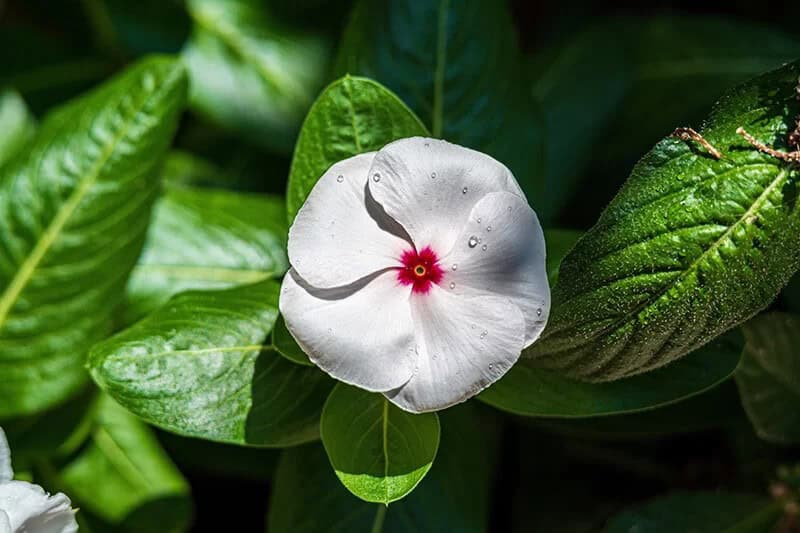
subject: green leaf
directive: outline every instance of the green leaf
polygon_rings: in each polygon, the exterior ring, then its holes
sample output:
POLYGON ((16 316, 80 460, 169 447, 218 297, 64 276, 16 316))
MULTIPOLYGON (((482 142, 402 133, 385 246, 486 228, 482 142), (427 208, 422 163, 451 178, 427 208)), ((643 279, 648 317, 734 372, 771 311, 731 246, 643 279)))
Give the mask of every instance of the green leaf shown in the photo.
POLYGON ((797 268, 800 249, 800 217, 796 206, 798 170, 755 149, 735 133, 742 126, 757 138, 785 149, 788 130, 798 112, 796 89, 800 68, 795 63, 746 83, 725 96, 715 108, 702 135, 725 154, 717 161, 696 144, 667 137, 639 162, 628 181, 589 232, 581 239, 561 264, 558 282, 553 291, 553 305, 550 321, 541 339, 525 353, 539 364, 588 381, 608 381, 656 369, 687 354, 766 307, 797 268))
POLYGON ((18 150, 32 139, 36 129, 36 125, 23 100, 17 92, 7 89, 0 91, 0 168, 4 165, 18 150))
POLYGON ((151 430, 147 426, 104 394, 100 400, 98 415, 89 442, 78 455, 62 468, 58 474, 64 490, 78 507, 114 527, 113 531, 155 531, 172 532, 187 531, 192 507, 188 485, 161 447, 151 430))
POLYGON ((334 382, 316 369, 302 367, 289 362, 263 344, 277 318, 279 285, 275 281, 267 280, 255 284, 217 291, 191 291, 177 295, 162 307, 127 330, 95 346, 89 355, 89 369, 95 381, 122 405, 150 423, 177 434, 222 442, 260 446, 287 446, 314 440, 319 437, 319 419, 323 404, 334 382))
POLYGON ((308 356, 300 347, 294 339, 285 324, 283 317, 279 316, 273 329, 272 336, 272 340, 273 348, 279 353, 291 361, 298 364, 309 366, 314 366, 308 356))
POLYGON ((188 0, 187 6, 194 23, 193 32, 183 51, 183 57, 189 69, 192 81, 190 101, 195 108, 223 126, 237 131, 257 144, 289 151, 303 117, 323 83, 329 55, 328 44, 319 37, 283 26, 266 11, 263 2, 256 0, 188 0))
POLYGON ((125 323, 130 323, 157 308, 175 294, 190 289, 216 289, 251 283, 268 278, 281 276, 289 266, 285 251, 287 230, 284 201, 279 197, 184 187, 171 187, 156 203, 145 247, 128 283, 125 323))
POLYGON ((370 77, 390 88, 419 115, 435 136, 488 153, 510 167, 524 189, 536 200, 543 201, 540 176, 543 162, 543 138, 540 112, 529 91, 514 27, 506 3, 489 0, 466 2, 451 0, 403 0, 391 2, 380 0, 362 0, 357 3, 349 25, 345 31, 336 69, 339 74, 349 73, 370 77))
POLYGON ((347 76, 330 84, 315 101, 304 122, 296 145, 289 178, 287 197, 287 207, 290 221, 293 219, 317 181, 332 164, 360 153, 377 150, 392 141, 406 137, 427 135, 426 129, 415 115, 393 93, 372 80, 347 76))
POLYGON ((320 429, 322 440, 336 474, 348 490, 365 501, 387 504, 407 496, 427 474, 433 463, 439 445, 440 431, 438 416, 434 413, 416 415, 403 411, 392 404, 383 396, 340 383, 334 389, 324 407, 320 429))
POLYGON ((625 512, 610 521, 605 533, 672 533, 680 531, 690 531, 694 533, 718 533, 724 531, 743 533, 767 533, 773 530, 781 514, 781 504, 754 495, 719 492, 677 492, 625 512))
POLYGON ((428 533, 451 531, 462 533, 485 533, 488 527, 492 476, 497 443, 497 419, 470 402, 441 412, 442 428, 440 451, 435 463, 428 474, 411 494, 387 507, 382 504, 371 504, 353 497, 342 485, 331 470, 328 459, 322 447, 316 445, 300 447, 284 451, 278 465, 269 507, 268 531, 278 533, 338 533, 368 531, 387 533, 405 533, 409 531, 428 533))
POLYGON ((84 390, 68 401, 42 413, 4 421, 3 428, 6 433, 15 460, 36 460, 46 457, 64 457, 74 452, 86 439, 90 433, 95 416, 98 395, 95 387, 87 386, 84 390))
POLYGON ((741 334, 735 331, 718 338, 689 356, 652 372, 608 383, 590 383, 571 380, 554 371, 532 367, 524 361, 517 364, 499 381, 478 396, 483 401, 499 409, 524 416, 555 418, 584 418, 638 412, 665 406, 701 393, 716 386, 732 376, 740 360, 744 344, 741 334))
POLYGON ((800 443, 800 354, 797 349, 800 344, 800 317, 782 313, 772 312, 757 317, 744 325, 746 340, 744 356, 736 374, 736 380, 744 408, 759 437, 769 441, 783 444, 800 443))
POLYGON ((549 282, 552 287, 557 281, 559 268, 562 261, 567 254, 573 247, 583 232, 574 230, 565 230, 554 229, 550 230, 545 230, 546 254, 546 269, 549 282))
POLYGON ((140 251, 159 184, 157 166, 172 136, 184 104, 187 80, 181 64, 167 58, 152 58, 138 63, 123 74, 48 117, 24 157, 18 157, 0 174, 0 348, 0 374, 5 382, 0 391, 0 417, 27 415, 50 407, 77 391, 88 380, 83 364, 87 348, 110 333, 112 310, 122 297, 127 277, 140 251))

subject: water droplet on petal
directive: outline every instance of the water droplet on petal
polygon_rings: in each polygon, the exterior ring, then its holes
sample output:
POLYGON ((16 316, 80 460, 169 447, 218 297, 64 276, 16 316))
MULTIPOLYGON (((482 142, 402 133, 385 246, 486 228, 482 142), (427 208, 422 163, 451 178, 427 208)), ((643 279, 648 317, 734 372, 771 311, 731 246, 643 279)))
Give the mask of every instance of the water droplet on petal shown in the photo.
POLYGON ((466 188, 465 186, 462 190, 462 194, 467 194, 468 190, 467 186, 466 188))
POLYGON ((491 225, 489 225, 486 227, 486 231, 489 232, 492 230, 492 229, 491 225))
POLYGON ((482 250, 485 251, 487 250, 487 246, 485 243, 482 247, 482 250))
POLYGON ((456 272, 458 265, 454 263, 451 268, 454 272, 455 270, 456 272))
POLYGON ((540 308, 538 308, 536 312, 537 312, 537 316, 541 316, 542 312, 542 309, 540 308))
POLYGON ((454 289, 456 285, 454 282, 449 283, 450 289, 454 289))
POLYGON ((426 142, 424 144, 425 147, 429 147, 430 145, 430 143, 426 142))
POLYGON ((379 173, 375 173, 373 176, 373 181, 377 183, 378 182, 380 181, 381 177, 379 173))
POLYGON ((493 368, 493 364, 490 363, 489 366, 489 370, 492 370, 493 368))
POLYGON ((476 221, 479 225, 482 221, 482 218, 481 217, 477 217, 476 221))
POLYGON ((480 339, 484 339, 488 333, 488 332, 484 330, 480 335, 480 339))
POLYGON ((344 180, 344 176, 342 175, 338 175, 337 180, 337 182, 342 183, 344 180))
POLYGON ((507 209, 508 211, 512 211, 512 206, 508 206, 507 209))
POLYGON ((468 245, 471 248, 475 248, 479 242, 478 238, 474 235, 470 237, 469 236, 468 245))
POLYGON ((437 175, 436 172, 432 172, 431 174, 431 178, 434 179, 435 179, 437 175))

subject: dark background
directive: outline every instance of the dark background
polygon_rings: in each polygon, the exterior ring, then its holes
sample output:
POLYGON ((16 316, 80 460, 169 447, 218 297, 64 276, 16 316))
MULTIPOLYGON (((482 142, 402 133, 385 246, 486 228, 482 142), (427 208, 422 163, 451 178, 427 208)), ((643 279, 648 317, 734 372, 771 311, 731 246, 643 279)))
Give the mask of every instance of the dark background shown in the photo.
MULTIPOLYGON (((775 448, 758 442, 738 405, 735 388, 731 383, 712 393, 728 399, 729 411, 706 411, 703 399, 681 407, 667 424, 646 414, 586 422, 540 423, 494 414, 505 419, 491 515, 491 531, 590 531, 601 527, 608 517, 628 505, 676 489, 738 489, 764 493, 778 459, 796 458, 799 450, 775 448)), ((108 2, 131 38, 122 49, 100 49, 81 2, 65 0, 0 0, 0 83, 14 83, 37 114, 91 87, 141 53, 153 51, 179 52, 191 25, 177 2, 108 2)), ((192 485, 195 508, 195 531, 262 531, 271 472, 277 460, 278 451, 242 450, 159 434, 192 485), (250 469, 230 466, 250 463, 250 469)), ((692 1, 639 3, 633 6, 594 2, 537 2, 517 0, 510 2, 522 49, 532 58, 559 45, 572 34, 606 19, 635 17, 643 21, 690 15, 748 21, 792 35, 800 35, 800 3, 737 1, 711 5, 692 1)), ((711 99, 679 116, 656 116, 661 102, 653 101, 653 117, 646 113, 637 120, 656 123, 652 132, 644 127, 637 144, 609 159, 608 138, 629 138, 631 133, 611 122, 602 139, 583 144, 582 132, 575 131, 575 151, 591 151, 590 179, 583 180, 556 219, 556 227, 588 229, 644 152, 677 125, 698 125, 712 103, 711 99)), ((178 134, 177 144, 201 154, 241 177, 234 187, 282 194, 290 162, 289 155, 270 154, 218 133, 209 134, 202 120, 188 114, 178 134), (265 167, 275 179, 262 179, 265 167)), ((273 4, 283 18, 299 20, 337 41, 347 21, 350 1, 280 1, 273 4)), ((591 86, 596 78, 588 72, 586 78, 576 77, 573 83, 591 86)), ((740 43, 757 53, 760 43, 740 43)), ((620 36, 621 48, 637 46, 620 36)), ((593 103, 589 100, 586 113, 592 113, 593 103)), ((685 95, 673 94, 677 102, 685 95)))

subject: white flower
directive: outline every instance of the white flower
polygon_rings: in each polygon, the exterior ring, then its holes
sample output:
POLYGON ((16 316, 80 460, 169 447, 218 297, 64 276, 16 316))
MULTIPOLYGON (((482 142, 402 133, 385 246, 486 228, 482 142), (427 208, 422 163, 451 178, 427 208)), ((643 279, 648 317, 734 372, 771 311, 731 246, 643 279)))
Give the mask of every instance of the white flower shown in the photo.
POLYGON ((283 281, 280 308, 290 332, 315 364, 338 380, 385 395, 391 402, 412 413, 439 410, 470 398, 500 378, 517 361, 523 348, 535 342, 544 327, 549 313, 550 295, 546 274, 544 237, 540 225, 511 172, 503 165, 487 155, 440 140, 415 137, 392 142, 377 152, 365 153, 335 164, 321 177, 298 214, 289 232, 288 253, 292 268, 283 281))
POLYGON ((39 486, 28 482, 13 480, 10 452, 5 434, 0 427, 0 533, 73 533, 78 531, 78 526, 68 497, 61 493, 51 496, 39 486))

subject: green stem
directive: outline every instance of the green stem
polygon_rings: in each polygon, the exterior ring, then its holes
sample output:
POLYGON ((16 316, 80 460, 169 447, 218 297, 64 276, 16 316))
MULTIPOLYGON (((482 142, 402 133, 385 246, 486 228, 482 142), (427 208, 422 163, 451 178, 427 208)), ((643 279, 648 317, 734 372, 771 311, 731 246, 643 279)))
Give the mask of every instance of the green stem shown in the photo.
POLYGON ((382 533, 383 527, 388 506, 383 504, 378 504, 378 508, 376 513, 371 531, 371 533, 382 533))

